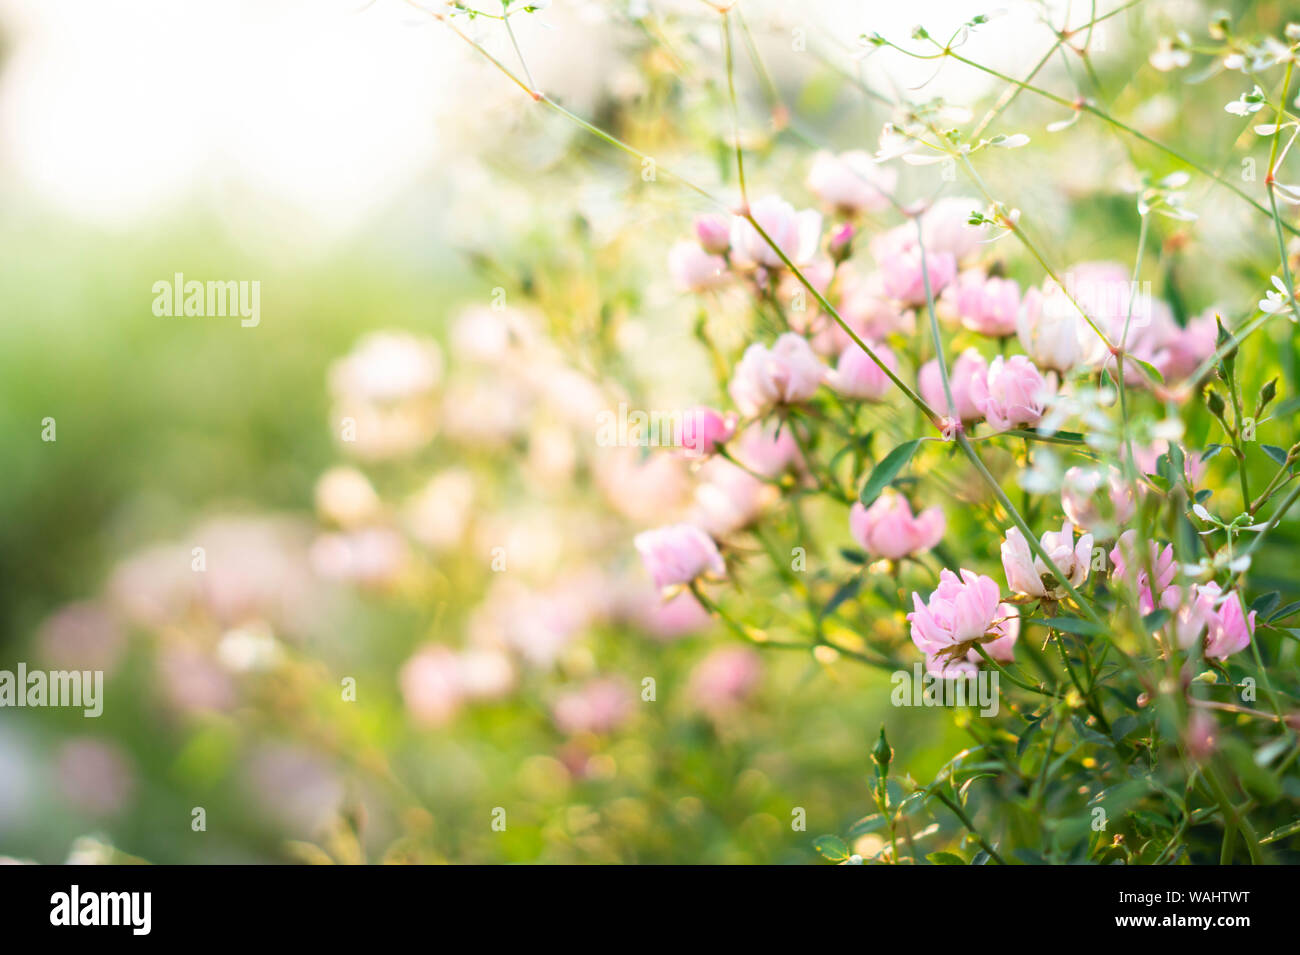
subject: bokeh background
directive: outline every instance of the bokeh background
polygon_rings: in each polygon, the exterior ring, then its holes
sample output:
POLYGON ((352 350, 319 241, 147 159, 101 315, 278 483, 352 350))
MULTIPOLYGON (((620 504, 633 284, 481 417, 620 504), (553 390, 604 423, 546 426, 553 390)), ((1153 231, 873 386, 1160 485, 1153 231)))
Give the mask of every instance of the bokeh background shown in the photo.
MULTIPOLYGON (((868 751, 885 722, 903 770, 925 779, 966 740, 948 713, 891 708, 885 675, 801 654, 751 654, 689 607, 661 609, 631 549, 631 535, 690 506, 690 468, 678 459, 596 444, 596 414, 619 405, 665 410, 718 399, 708 352, 694 338, 698 304, 667 281, 665 250, 707 206, 534 103, 457 38, 407 2, 323 0, 0 0, 0 667, 96 667, 108 673, 103 717, 53 709, 0 711, 0 855, 39 861, 811 862, 814 835, 842 831, 868 810, 868 751), (260 281, 262 321, 154 316, 152 284, 180 272, 190 279, 260 281), (372 443, 342 440, 342 418, 358 418, 372 443), (40 439, 44 418, 57 420, 57 441, 40 439), (206 571, 191 569, 192 548, 205 548, 206 571)), ((811 204, 803 183, 814 144, 872 150, 892 107, 862 91, 987 108, 1003 87, 972 71, 863 52, 858 36, 874 30, 905 44, 915 22, 944 37, 983 4, 745 3, 742 9, 773 86, 744 57, 737 70, 752 189, 811 204), (770 122, 773 90, 792 118, 782 130, 770 122)), ((703 2, 558 2, 512 21, 531 73, 552 98, 725 195, 735 195, 718 15, 703 2)), ((1133 257, 1133 154, 1099 123, 1045 135, 1055 107, 1022 95, 995 131, 1031 133, 1033 145, 989 158, 980 170, 1034 220, 1057 262, 1133 257)), ((1204 4, 1148 2, 1100 27, 1093 62, 1118 114, 1219 167, 1264 149, 1217 106, 1240 95, 1240 76, 1177 84, 1146 62, 1159 36, 1205 29, 1204 4)), ((1270 274, 1270 235, 1233 202, 1200 186, 1197 242, 1157 267, 1177 270, 1189 313, 1221 301, 1244 314, 1270 274)), ((972 36, 964 54, 1000 70, 1022 73, 1048 48, 1066 5, 1003 1, 1007 15, 972 36)), ((843 512, 808 513, 822 567, 849 541, 843 512)), ((930 168, 903 171, 910 194, 961 193, 930 168)), ((513 66, 499 22, 481 18, 463 27, 513 66)), ((1038 78, 1071 96, 1080 66, 1061 55, 1038 78)), ((1235 4, 1257 26, 1277 24, 1283 4, 1235 4)), ((1034 283, 1042 276, 1012 253, 1010 271, 1034 283)), ((1277 361, 1295 379, 1289 341, 1277 361)), ((1147 152, 1142 169, 1175 165, 1147 152)))

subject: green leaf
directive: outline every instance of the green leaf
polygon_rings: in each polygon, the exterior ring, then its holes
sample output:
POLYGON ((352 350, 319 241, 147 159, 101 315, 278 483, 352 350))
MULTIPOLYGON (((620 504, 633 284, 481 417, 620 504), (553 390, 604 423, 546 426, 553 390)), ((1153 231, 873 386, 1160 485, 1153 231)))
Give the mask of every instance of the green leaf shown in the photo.
POLYGON ((898 446, 876 465, 860 491, 859 500, 865 506, 870 506, 884 489, 890 484, 910 461, 920 443, 920 439, 914 439, 898 446))
POLYGON ((816 838, 813 842, 814 849, 827 860, 834 862, 840 862, 848 859, 850 855, 849 847, 842 839, 833 835, 823 835, 816 838))
POLYGON ((1047 627, 1082 636, 1093 636, 1105 634, 1105 629, 1099 625, 1090 621, 1072 617, 1053 617, 1051 618, 1031 618, 1027 623, 1035 623, 1047 627))
POLYGON ((861 587, 862 581, 860 577, 855 577, 840 586, 822 610, 820 615, 824 618, 831 615, 841 604, 855 596, 861 587))
POLYGON ((848 829, 849 838, 855 838, 864 834, 876 831, 886 826, 888 821, 882 813, 874 813, 859 820, 848 829))
POLYGON ((1171 615, 1169 610, 1161 608, 1143 616, 1142 621, 1145 628, 1148 633, 1154 632, 1166 623, 1169 619, 1171 615))
POLYGON ((1265 444, 1261 444, 1260 446, 1264 453, 1280 466, 1284 466, 1287 460, 1288 454, 1286 450, 1277 446, 1265 444))
POLYGON ((1260 617, 1268 618, 1270 613, 1280 602, 1281 594, 1277 591, 1273 591, 1259 596, 1250 604, 1250 609, 1257 612, 1260 617))
POLYGON ((966 865, 967 863, 963 857, 952 852, 942 851, 926 854, 926 860, 932 864, 937 865, 966 865))

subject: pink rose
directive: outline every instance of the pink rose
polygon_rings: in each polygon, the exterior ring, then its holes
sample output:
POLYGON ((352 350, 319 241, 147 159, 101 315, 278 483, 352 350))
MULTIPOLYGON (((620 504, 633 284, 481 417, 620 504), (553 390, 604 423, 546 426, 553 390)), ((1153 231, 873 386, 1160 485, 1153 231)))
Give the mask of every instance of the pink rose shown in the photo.
MULTIPOLYGON (((989 368, 984 358, 975 349, 966 349, 949 368, 949 383, 957 416, 963 421, 978 421, 984 414, 975 403, 973 395, 973 385, 976 380, 985 380, 989 368)), ((918 376, 918 385, 923 399, 934 409, 942 414, 948 413, 948 404, 937 359, 932 359, 922 367, 918 376)))
POLYGON ((661 589, 690 583, 705 573, 725 576, 725 564, 712 538, 697 526, 683 523, 661 527, 638 534, 633 542, 657 588, 661 589))
MULTIPOLYGON (((750 206, 751 215, 766 234, 794 264, 801 265, 811 260, 816 253, 820 239, 822 216, 814 210, 795 211, 791 204, 775 196, 767 196, 756 201, 750 206)), ((782 268, 784 264, 776 252, 747 219, 738 216, 733 220, 731 234, 732 260, 741 267, 762 266, 775 269, 782 268)))
POLYGON ((761 416, 778 404, 796 403, 808 400, 815 394, 825 372, 825 367, 817 358, 806 339, 794 333, 784 333, 770 349, 756 343, 749 346, 735 370, 730 387, 730 394, 743 415, 750 417, 761 416))
POLYGON ((943 511, 937 507, 929 508, 914 517, 907 499, 899 494, 886 491, 868 508, 856 502, 850 510, 850 530, 856 541, 873 557, 895 560, 928 552, 942 539, 946 526, 943 511))
POLYGON ((941 571, 939 585, 926 604, 922 602, 918 593, 912 593, 914 611, 906 616, 911 625, 911 636, 915 645, 927 656, 942 654, 949 658, 960 649, 961 653, 966 653, 974 642, 981 642, 992 633, 997 633, 1000 640, 1006 633, 995 629, 999 619, 999 587, 992 578, 962 569, 959 576, 946 568, 941 571))
MULTIPOLYGON (((826 374, 826 383, 837 392, 845 397, 871 401, 882 401, 894 385, 882 369, 858 345, 851 343, 842 352, 835 369, 826 374)), ((892 371, 897 372, 898 363, 894 354, 886 345, 874 345, 873 350, 892 371)))
MULTIPOLYGON (((1034 554, 1027 541, 1017 528, 1013 527, 1006 531, 1005 539, 1001 546, 1002 562, 1010 590, 1029 597, 1063 599, 1068 593, 1043 560, 1034 554)), ((1042 535, 1041 546, 1056 567, 1076 589, 1088 578, 1093 539, 1091 534, 1084 534, 1076 544, 1070 522, 1065 521, 1060 532, 1047 532, 1042 535)))
POLYGON ((971 380, 971 399, 994 431, 1004 431, 1019 425, 1034 425, 1041 419, 1055 390, 1027 357, 1017 355, 1007 359, 997 355, 990 364, 986 375, 971 380))

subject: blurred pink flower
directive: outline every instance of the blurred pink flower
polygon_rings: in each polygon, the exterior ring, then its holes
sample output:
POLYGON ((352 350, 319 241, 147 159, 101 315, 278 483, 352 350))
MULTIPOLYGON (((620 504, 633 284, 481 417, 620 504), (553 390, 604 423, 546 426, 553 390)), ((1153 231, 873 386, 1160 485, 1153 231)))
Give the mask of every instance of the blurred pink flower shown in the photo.
MULTIPOLYGON (((974 401, 974 382, 986 380, 989 365, 975 349, 966 349, 949 368, 949 383, 957 416, 963 421, 970 422, 983 418, 983 413, 974 401)), ((922 366, 918 376, 918 384, 922 398, 934 409, 945 415, 948 410, 948 403, 937 359, 933 359, 922 366)))
POLYGON ((737 706, 750 696, 760 683, 763 670, 760 654, 748 647, 725 647, 713 651, 695 666, 690 677, 689 692, 697 707, 714 715, 719 715, 737 706))
POLYGON ((68 604, 57 610, 41 624, 37 639, 41 658, 60 669, 75 670, 102 670, 107 674, 114 670, 126 644, 126 636, 117 620, 106 607, 98 603, 86 601, 68 604))
POLYGON ((634 543, 657 588, 661 589, 690 583, 706 573, 721 577, 726 575, 725 564, 712 538, 697 526, 683 523, 642 532, 635 537, 634 543))
POLYGON ((1062 483, 1062 508, 1066 515, 1077 528, 1105 537, 1112 535, 1136 513, 1133 489, 1118 468, 1108 466, 1104 468, 1075 466, 1065 472, 1062 483))
POLYGON ((1189 319, 1185 327, 1179 328, 1175 326, 1168 338, 1163 353, 1157 357, 1156 365, 1166 380, 1172 382, 1188 378, 1198 366, 1215 352, 1217 345, 1216 309, 1212 309, 1197 317, 1189 319))
POLYGON ((699 292, 718 287, 728 280, 727 263, 721 256, 708 253, 695 242, 687 240, 675 243, 670 249, 668 257, 669 272, 676 286, 683 291, 699 292))
POLYGON ((627 723, 633 714, 634 698, 630 689, 620 680, 612 677, 590 681, 581 687, 562 693, 553 704, 552 713, 556 726, 563 732, 571 735, 581 733, 606 734, 614 731, 627 723))
POLYGON ((971 399, 994 431, 1004 431, 1019 425, 1034 425, 1042 418, 1048 403, 1054 395, 1055 389, 1024 355, 1015 355, 1008 359, 999 355, 990 362, 986 375, 971 378, 971 399))
POLYGON ((1256 610, 1245 614, 1238 593, 1234 591, 1224 592, 1216 582, 1194 584, 1184 592, 1183 588, 1173 586, 1163 589, 1160 598, 1161 605, 1173 615, 1174 632, 1180 646, 1190 649, 1203 635, 1205 657, 1223 659, 1249 646, 1255 628, 1256 610))
MULTIPOLYGON (((839 314, 868 343, 884 340, 889 335, 895 333, 910 336, 915 332, 915 313, 902 308, 886 294, 884 280, 879 272, 873 272, 864 276, 846 267, 841 272, 838 285, 840 291, 839 314)), ((836 338, 836 352, 851 344, 851 339, 835 324, 832 331, 836 338)))
POLYGON ((63 743, 58 750, 55 760, 55 773, 62 796, 78 810, 96 816, 112 816, 127 808, 135 789, 135 775, 128 757, 115 743, 84 737, 75 737, 63 743))
MULTIPOLYGON (((850 344, 842 352, 835 368, 826 374, 826 383, 837 392, 845 397, 862 400, 879 401, 885 398, 893 387, 893 383, 875 362, 857 344, 850 344)), ((892 371, 897 372, 898 362, 892 350, 886 345, 876 344, 872 349, 892 371)))
POLYGON ((696 236, 700 246, 703 250, 711 255, 720 256, 726 253, 730 246, 730 225, 721 215, 701 215, 696 218, 693 225, 696 236))
POLYGON ((1085 353, 1083 334, 1095 336, 1094 332, 1085 325, 1077 309, 1066 298, 1057 286, 1051 284, 1046 295, 1036 289, 1029 289, 1024 295, 1016 320, 1016 332, 1020 343, 1029 357, 1037 366, 1067 375, 1081 363, 1085 353))
POLYGON ((852 535, 868 554, 873 557, 894 560, 926 553, 942 539, 946 525, 943 511, 937 507, 929 508, 914 517, 908 502, 903 495, 886 491, 868 508, 857 502, 850 509, 850 527, 852 535))
POLYGON ((930 294, 937 300, 941 292, 956 277, 956 260, 952 254, 927 247, 923 257, 921 247, 916 240, 912 225, 901 225, 883 234, 871 243, 871 252, 882 276, 884 293, 889 297, 911 306, 923 306, 927 304, 926 288, 927 279, 930 294))
POLYGON ((738 440, 734 455, 739 462, 753 471, 766 477, 774 477, 802 464, 802 460, 797 443, 788 425, 783 425, 778 422, 755 422, 743 431, 738 440))
POLYGON ((827 151, 815 153, 806 184, 810 191, 824 203, 845 214, 856 214, 863 211, 881 211, 889 206, 888 194, 897 186, 897 172, 892 168, 877 164, 866 151, 854 150, 836 155, 827 151))
POLYGON ((825 368, 812 350, 806 339, 794 333, 781 334, 770 350, 757 342, 749 346, 735 369, 729 391, 738 408, 745 417, 760 417, 778 404, 796 403, 808 400, 815 394, 825 372, 825 368))
MULTIPOLYGON (((776 196, 767 196, 754 202, 750 208, 753 218, 768 236, 796 266, 812 260, 817 251, 822 225, 822 216, 814 210, 795 211, 792 205, 776 196)), ((731 233, 732 260, 741 267, 756 266, 778 269, 783 267, 782 259, 747 219, 738 216, 733 219, 731 233)))
POLYGON ((706 457, 715 453, 717 446, 729 442, 736 431, 736 416, 733 412, 725 414, 709 407, 701 406, 684 412, 682 416, 681 433, 681 446, 691 457, 706 457))
POLYGON ((462 689, 459 677, 459 664, 455 653, 445 646, 431 645, 421 649, 404 663, 399 674, 400 689, 408 711, 416 723, 429 728, 444 725, 457 713, 462 701, 462 689))
MULTIPOLYGON (((1016 527, 1008 528, 1001 549, 1001 557, 1009 588, 1012 592, 1038 598, 1064 599, 1068 592, 1048 567, 1047 563, 1033 553, 1028 542, 1016 527)), ((1089 573, 1093 540, 1092 534, 1084 534, 1075 543, 1073 530, 1068 520, 1062 524, 1061 532, 1047 532, 1042 535, 1040 544, 1055 566, 1075 588, 1083 585, 1089 573)))
POLYGON ((918 593, 912 593, 914 611, 907 615, 914 644, 927 656, 942 654, 949 657, 961 646, 979 641, 996 631, 1000 640, 1006 634, 996 628, 1000 620, 999 587, 992 578, 962 569, 959 576, 945 567, 940 574, 940 583, 926 604, 922 602, 918 593))
MULTIPOLYGON (((1155 607, 1151 584, 1143 559, 1137 555, 1137 530, 1131 529, 1122 533, 1109 555, 1113 568, 1110 579, 1116 583, 1128 580, 1130 567, 1134 569, 1140 610, 1144 615, 1154 611, 1155 607)), ((1155 591, 1162 593, 1171 586, 1179 567, 1174 559, 1172 545, 1168 545, 1161 551, 1157 541, 1147 541, 1149 559, 1155 575, 1155 591)))
POLYGON ((962 263, 973 256, 979 248, 984 236, 982 228, 968 223, 972 212, 979 210, 984 204, 973 198, 965 197, 946 197, 936 201, 921 216, 922 231, 927 249, 939 254, 951 255, 956 263, 962 263))
POLYGON ((695 504, 689 518, 717 539, 748 526, 767 508, 778 500, 780 493, 778 488, 724 459, 716 458, 705 463, 700 472, 702 479, 695 492, 695 504))

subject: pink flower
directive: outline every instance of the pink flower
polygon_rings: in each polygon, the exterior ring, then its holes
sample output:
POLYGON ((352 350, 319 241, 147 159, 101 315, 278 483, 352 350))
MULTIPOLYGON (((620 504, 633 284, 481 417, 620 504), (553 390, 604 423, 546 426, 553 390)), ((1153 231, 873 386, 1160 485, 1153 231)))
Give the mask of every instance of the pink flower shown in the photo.
MULTIPOLYGON (((915 332, 915 313, 902 308, 886 294, 884 279, 878 271, 864 275, 844 268, 839 279, 840 298, 839 313, 868 343, 879 341, 894 333, 910 336, 915 332)), ((838 343, 841 348, 852 342, 836 324, 834 328, 838 343)))
POLYGON ((943 511, 937 507, 929 508, 914 517, 907 499, 899 494, 886 491, 868 508, 856 502, 850 510, 850 528, 852 535, 868 554, 874 557, 895 560, 928 552, 942 539, 946 526, 943 511))
POLYGON ((1249 646, 1255 627, 1256 612, 1244 613, 1239 595, 1234 591, 1225 594, 1215 581, 1201 584, 1194 584, 1184 592, 1183 588, 1174 586, 1165 588, 1160 595, 1160 604, 1173 615, 1174 634, 1180 646, 1188 649, 1204 636, 1204 653, 1206 657, 1222 659, 1249 646))
POLYGON ((693 668, 690 679, 690 695, 698 707, 714 715, 719 715, 737 706, 752 694, 762 678, 762 663, 759 654, 748 647, 726 647, 712 652, 693 668))
POLYGON ((730 230, 728 222, 722 216, 714 215, 703 215, 696 218, 694 222, 694 228, 699 244, 704 251, 711 254, 720 256, 726 253, 730 246, 730 230))
POLYGON ((721 538, 749 525, 779 498, 780 492, 778 488, 724 459, 715 458, 705 463, 701 470, 702 480, 695 492, 695 503, 690 519, 716 538, 721 538))
POLYGON ((730 387, 730 393, 741 413, 748 417, 760 417, 777 404, 805 402, 814 395, 826 370, 813 352, 806 339, 789 332, 780 336, 770 350, 757 342, 749 346, 736 368, 730 387))
MULTIPOLYGON (((1158 459, 1169 452, 1169 442, 1164 439, 1157 439, 1148 445, 1134 445, 1132 450, 1135 465, 1141 474, 1158 474, 1158 459)), ((1184 475, 1189 485, 1194 487, 1204 475, 1207 466, 1199 453, 1189 453, 1186 449, 1180 448, 1182 452, 1184 475)), ((1125 453, 1121 448, 1121 456, 1125 453)))
POLYGON ((1006 633, 995 629, 999 621, 999 588, 992 578, 962 569, 959 576, 946 568, 941 571, 939 587, 931 594, 928 604, 922 602, 917 592, 912 594, 914 611, 906 616, 911 625, 911 636, 915 645, 927 656, 943 654, 947 658, 966 653, 974 642, 981 642, 992 633, 997 633, 1000 640, 1006 633))
MULTIPOLYGON (((1129 579, 1129 567, 1133 566, 1139 601, 1139 609, 1144 615, 1153 612, 1155 607, 1151 584, 1144 562, 1137 555, 1137 531, 1131 529, 1122 533, 1109 555, 1113 568, 1110 580, 1117 582, 1129 579)), ((1173 557, 1173 545, 1168 545, 1161 551, 1156 541, 1148 541, 1148 556, 1155 575, 1155 590, 1162 593, 1169 588, 1178 570, 1178 566, 1173 557)))
POLYGON ((997 355, 990 364, 986 375, 972 379, 970 397, 994 431, 1004 431, 1019 425, 1034 425, 1041 419, 1049 401, 1054 395, 1055 390, 1027 357, 1017 355, 1007 359, 997 355))
POLYGON ((740 435, 735 450, 735 458, 744 466, 765 477, 775 477, 797 467, 801 467, 803 462, 794 436, 789 427, 777 422, 754 422, 740 435))
POLYGON ((912 225, 903 225, 885 233, 872 242, 871 251, 882 276, 884 290, 887 296, 908 305, 923 306, 927 303, 926 288, 927 277, 930 294, 937 298, 942 291, 956 277, 956 261, 952 254, 927 248, 923 259, 921 247, 916 240, 912 225))
MULTIPOLYGON (((984 414, 975 403, 973 395, 973 385, 976 380, 985 380, 989 368, 984 358, 975 349, 966 349, 949 368, 949 383, 957 416, 963 421, 978 421, 984 414)), ((918 376, 918 385, 923 399, 934 409, 942 413, 948 412, 948 404, 937 359, 932 359, 922 367, 918 376)))
POLYGON ((684 291, 700 292, 720 286, 727 281, 727 261, 720 256, 708 253, 695 242, 679 241, 670 248, 668 259, 669 272, 676 286, 684 291))
POLYGON ((616 730, 627 722, 633 714, 633 697, 628 687, 622 681, 610 678, 592 681, 579 688, 564 693, 557 698, 552 709, 552 716, 558 728, 563 732, 571 735, 581 733, 605 734, 616 730))
MULTIPOLYGON (((1016 527, 1006 530, 1006 538, 1001 546, 1002 561, 1009 588, 1015 593, 1038 598, 1063 599, 1068 593, 1044 561, 1033 553, 1028 542, 1016 527)), ((1056 567, 1076 589, 1088 578, 1093 540, 1091 533, 1082 535, 1076 544, 1070 522, 1065 521, 1060 532, 1047 532, 1042 535, 1041 546, 1056 567)))
POLYGON ((634 544, 657 588, 661 589, 690 583, 705 573, 725 576, 725 564, 712 538, 697 526, 683 523, 642 532, 635 537, 634 544))
POLYGON ((932 250, 936 253, 951 255, 956 263, 961 263, 971 257, 978 249, 984 235, 980 227, 970 225, 969 220, 972 212, 978 210, 983 204, 973 198, 961 197, 951 197, 937 200, 921 217, 922 229, 927 251, 932 250))
POLYGON ((1085 353, 1083 333, 1095 337, 1095 333, 1087 327, 1075 306, 1067 300, 1061 290, 1049 281, 1047 295, 1032 288, 1025 293, 1016 321, 1016 331, 1020 344, 1033 362, 1043 368, 1055 370, 1063 375, 1069 374, 1083 359, 1085 353))
POLYGON ((734 413, 724 414, 714 409, 702 406, 686 411, 682 417, 680 446, 692 457, 706 457, 715 453, 718 445, 724 444, 733 437, 736 427, 736 417, 734 413))
POLYGON ((1217 345, 1217 326, 1215 310, 1211 309, 1198 317, 1189 320, 1184 328, 1174 327, 1167 339, 1164 351, 1156 360, 1156 365, 1167 381, 1177 381, 1189 377, 1202 362, 1215 352, 1217 345))
MULTIPOLYGON (((800 265, 812 259, 818 248, 822 224, 821 214, 813 210, 795 211, 792 205, 776 196, 768 196, 754 202, 750 208, 753 218, 768 236, 794 264, 800 265)), ((732 256, 734 262, 741 266, 764 266, 768 268, 782 268, 784 264, 777 253, 747 219, 738 216, 733 220, 731 234, 732 256)))
POLYGON ((1103 536, 1110 536, 1136 512, 1133 489, 1117 468, 1108 465, 1105 469, 1075 466, 1065 472, 1062 485, 1062 508, 1072 523, 1081 529, 1103 536))
POLYGON ((449 648, 439 645, 431 645, 419 651, 402 666, 399 676, 400 689, 407 708, 415 722, 423 726, 440 726, 449 721, 459 709, 463 698, 459 675, 459 663, 455 654, 449 648))
MULTIPOLYGON (((983 649, 994 661, 1009 662, 1014 661, 1014 648, 1020 632, 1020 617, 1018 609, 1010 603, 1000 603, 997 608, 995 621, 989 633, 1001 634, 997 638, 982 644, 983 649)), ((953 660, 938 654, 925 657, 927 671, 944 678, 956 678, 969 676, 977 673, 977 666, 983 659, 977 649, 971 648, 963 659, 953 660)))
POLYGON ((1018 283, 1013 280, 986 276, 979 269, 964 271, 944 292, 944 308, 958 317, 965 328, 975 332, 991 336, 1008 336, 1015 333, 1020 304, 1020 291, 1018 283))
MULTIPOLYGON (((826 381, 829 386, 845 397, 871 401, 881 401, 894 385, 882 369, 858 345, 850 343, 842 352, 835 369, 826 375, 826 381)), ((898 363, 894 354, 886 345, 874 345, 873 350, 892 371, 897 372, 898 363)))
POLYGON ((877 164, 867 152, 854 150, 842 153, 837 156, 824 150, 815 154, 806 185, 822 202, 847 214, 855 214, 864 211, 881 211, 889 206, 888 194, 897 186, 897 173, 894 169, 877 164))

